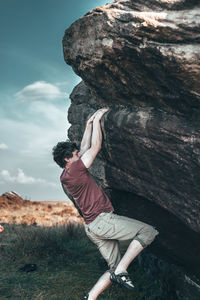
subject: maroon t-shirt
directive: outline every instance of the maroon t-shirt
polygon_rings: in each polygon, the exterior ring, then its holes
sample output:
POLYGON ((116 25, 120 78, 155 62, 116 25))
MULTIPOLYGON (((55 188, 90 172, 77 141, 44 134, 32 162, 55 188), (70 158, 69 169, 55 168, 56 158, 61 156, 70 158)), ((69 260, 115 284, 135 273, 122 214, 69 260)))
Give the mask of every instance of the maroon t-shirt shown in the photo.
POLYGON ((67 190, 72 196, 77 203, 82 213, 85 223, 88 224, 94 220, 100 213, 104 212, 108 212, 115 211, 108 197, 104 192, 97 184, 92 176, 88 170, 85 166, 81 158, 80 157, 77 161, 73 162, 68 170, 64 169, 61 175, 60 179, 62 183, 66 188, 67 190))

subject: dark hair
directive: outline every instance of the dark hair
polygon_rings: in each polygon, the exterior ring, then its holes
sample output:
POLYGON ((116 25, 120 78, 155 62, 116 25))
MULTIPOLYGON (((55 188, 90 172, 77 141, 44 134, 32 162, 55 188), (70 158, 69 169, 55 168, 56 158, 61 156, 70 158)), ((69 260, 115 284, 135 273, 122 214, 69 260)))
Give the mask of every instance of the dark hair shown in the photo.
POLYGON ((71 142, 67 140, 67 141, 58 142, 58 144, 57 145, 53 147, 52 152, 54 161, 62 168, 64 168, 66 165, 66 161, 63 159, 65 158, 69 158, 73 157, 73 156, 72 152, 78 148, 76 144, 76 143, 71 142))

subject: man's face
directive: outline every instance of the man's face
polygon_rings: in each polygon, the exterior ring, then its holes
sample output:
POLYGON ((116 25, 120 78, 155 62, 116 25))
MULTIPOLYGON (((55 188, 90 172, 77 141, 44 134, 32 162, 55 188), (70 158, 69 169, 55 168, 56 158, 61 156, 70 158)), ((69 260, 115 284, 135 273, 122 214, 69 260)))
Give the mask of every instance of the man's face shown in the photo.
POLYGON ((73 156, 70 158, 65 158, 65 160, 68 164, 72 164, 71 163, 78 160, 81 156, 78 152, 78 149, 76 149, 72 152, 73 156))
POLYGON ((78 149, 76 149, 72 152, 73 156, 74 157, 70 158, 70 162, 72 162, 76 161, 80 158, 80 154, 78 153, 78 149))

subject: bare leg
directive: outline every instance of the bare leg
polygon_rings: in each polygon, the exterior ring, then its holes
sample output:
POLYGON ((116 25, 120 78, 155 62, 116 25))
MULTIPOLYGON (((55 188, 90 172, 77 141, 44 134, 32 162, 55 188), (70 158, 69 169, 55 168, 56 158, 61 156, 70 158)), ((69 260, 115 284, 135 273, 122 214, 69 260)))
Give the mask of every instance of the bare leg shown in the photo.
POLYGON ((107 270, 99 279, 92 289, 90 290, 89 294, 89 298, 87 299, 92 300, 93 300, 97 299, 98 295, 102 293, 105 289, 109 287, 111 283, 110 278, 110 274, 107 270))
MULTIPOLYGON (((118 274, 124 271, 126 271, 129 265, 133 260, 144 248, 140 243, 139 241, 135 240, 133 240, 130 244, 126 252, 119 263, 115 271, 116 274, 118 274)), ((107 288, 109 287, 111 283, 110 278, 110 273, 107 271, 102 275, 92 289, 90 290, 89 295, 89 300, 96 300, 98 296, 99 295, 107 288)))
MULTIPOLYGON (((133 260, 144 248, 138 240, 134 239, 130 244, 126 252, 122 258, 120 258, 119 245, 118 240, 122 240, 122 236, 128 240, 136 236, 140 230, 141 242, 142 240, 147 246, 155 236, 152 232, 152 228, 148 225, 139 221, 130 219, 125 217, 115 216, 113 214, 111 219, 115 219, 116 232, 118 232, 118 235, 112 236, 108 240, 98 239, 95 234, 91 235, 89 231, 85 231, 90 238, 98 247, 101 253, 104 258, 109 264, 110 268, 117 266, 115 270, 115 274, 118 274, 124 271, 126 271, 129 265, 133 260), (146 236, 149 234, 149 237, 146 236)), ((110 276, 110 272, 105 272, 100 278, 91 290, 90 289, 88 300, 96 300, 99 294, 101 294, 105 289, 109 287, 111 283, 110 276)), ((115 278, 112 273, 112 281, 115 278)), ((131 280, 128 286, 131 288, 131 280)), ((158 234, 157 230, 155 233, 158 234)))
POLYGON ((126 252, 117 266, 117 268, 115 270, 115 274, 118 274, 124 271, 126 271, 129 265, 133 260, 144 248, 140 243, 138 240, 133 240, 130 244, 126 252))

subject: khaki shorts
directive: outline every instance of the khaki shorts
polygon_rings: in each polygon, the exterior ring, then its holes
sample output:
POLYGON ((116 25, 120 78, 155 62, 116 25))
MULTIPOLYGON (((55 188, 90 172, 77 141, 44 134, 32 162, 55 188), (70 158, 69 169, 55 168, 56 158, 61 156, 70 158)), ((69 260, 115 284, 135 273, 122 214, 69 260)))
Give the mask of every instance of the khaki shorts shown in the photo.
POLYGON ((148 246, 154 240, 155 236, 159 234, 155 227, 134 219, 122 216, 117 215, 112 212, 107 213, 102 213, 97 216, 95 220, 88 224, 85 224, 85 230, 87 235, 92 242, 96 244, 99 250, 106 261, 110 269, 115 269, 119 262, 121 258, 119 247, 119 241, 129 240, 134 239, 139 241, 144 248, 148 246))

